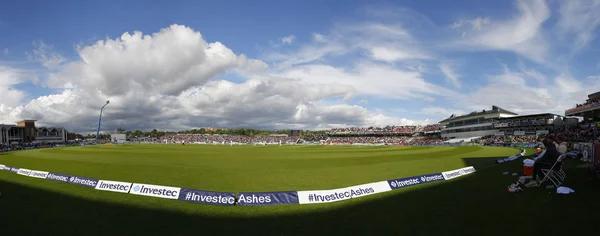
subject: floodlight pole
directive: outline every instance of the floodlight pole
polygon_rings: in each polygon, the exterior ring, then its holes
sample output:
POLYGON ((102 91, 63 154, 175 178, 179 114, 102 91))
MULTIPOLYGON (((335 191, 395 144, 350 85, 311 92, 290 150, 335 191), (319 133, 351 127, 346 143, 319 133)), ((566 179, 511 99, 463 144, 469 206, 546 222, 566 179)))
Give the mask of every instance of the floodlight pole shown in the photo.
POLYGON ((101 123, 101 116, 102 118, 103 109, 105 106, 109 104, 109 100, 107 100, 105 104, 101 107, 100 114, 99 118, 97 131, 96 136, 96 142, 99 138, 99 135, 101 123))

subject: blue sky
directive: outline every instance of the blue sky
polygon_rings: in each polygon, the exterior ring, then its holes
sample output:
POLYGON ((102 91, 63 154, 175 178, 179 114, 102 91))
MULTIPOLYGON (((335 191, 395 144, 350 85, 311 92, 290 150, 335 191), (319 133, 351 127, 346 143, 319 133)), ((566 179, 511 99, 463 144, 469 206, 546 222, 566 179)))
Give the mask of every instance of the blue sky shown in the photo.
POLYGON ((543 112, 562 113, 599 88, 600 66, 597 26, 600 22, 600 0, 566 1, 541 0, 491 1, 427 1, 152 1, 22 1, 11 3, 0 9, 0 124, 27 118, 39 119, 42 124, 61 126, 80 132, 93 130, 99 107, 107 98, 114 102, 107 107, 105 120, 107 130, 122 126, 132 129, 162 128, 172 130, 213 126, 266 128, 270 129, 287 128, 321 129, 344 126, 396 125, 433 123, 451 115, 489 108, 494 105, 523 114, 543 112))

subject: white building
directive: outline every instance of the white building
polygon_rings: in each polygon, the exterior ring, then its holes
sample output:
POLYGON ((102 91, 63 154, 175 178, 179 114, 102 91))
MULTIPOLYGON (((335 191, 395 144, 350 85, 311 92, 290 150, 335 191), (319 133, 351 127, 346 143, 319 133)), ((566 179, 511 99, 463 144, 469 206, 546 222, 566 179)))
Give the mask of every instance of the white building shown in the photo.
POLYGON ((68 134, 67 130, 63 128, 47 127, 39 127, 41 128, 37 128, 37 130, 35 140, 36 143, 60 143, 65 142, 68 140, 67 135, 68 134))
POLYGON ((512 117, 518 115, 518 114, 503 109, 493 105, 491 110, 485 110, 477 112, 471 112, 470 114, 458 116, 453 115, 446 119, 439 122, 442 126, 446 126, 441 130, 441 136, 445 138, 450 138, 456 141, 464 140, 467 141, 471 139, 495 134, 498 130, 494 126, 494 124, 498 118, 507 117, 512 117))
POLYGON ((24 129, 25 128, 14 125, 0 124, 0 144, 4 144, 7 145, 13 143, 20 143, 24 142, 24 129))
POLYGON ((124 134, 111 134, 111 139, 112 143, 122 144, 126 142, 126 135, 124 134))
POLYGON ((39 128, 35 127, 35 120, 24 120, 19 122, 15 125, 0 124, 0 144, 27 143, 59 143, 68 141, 68 132, 65 128, 43 127, 39 128))

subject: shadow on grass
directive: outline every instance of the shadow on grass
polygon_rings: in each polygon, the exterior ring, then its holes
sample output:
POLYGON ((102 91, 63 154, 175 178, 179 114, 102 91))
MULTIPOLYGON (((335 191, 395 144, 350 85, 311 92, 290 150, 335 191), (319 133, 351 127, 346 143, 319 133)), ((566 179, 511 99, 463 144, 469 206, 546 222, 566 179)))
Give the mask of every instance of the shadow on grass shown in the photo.
MULTIPOLYGON (((3 195, 0 199, 0 232, 5 235, 117 235, 334 235, 507 235, 564 235, 578 231, 581 224, 587 232, 597 232, 597 218, 590 217, 591 209, 600 209, 598 198, 600 190, 598 183, 588 180, 585 171, 569 167, 567 185, 577 190, 575 195, 562 196, 546 189, 529 189, 520 193, 507 193, 507 186, 517 179, 512 176, 503 176, 501 172, 522 170, 521 159, 509 163, 495 165, 471 175, 429 186, 416 187, 411 190, 387 194, 381 198, 358 202, 339 209, 283 216, 237 217, 225 217, 190 215, 178 212, 135 207, 126 205, 94 201, 35 188, 0 180, 0 191, 3 195)), ((486 165, 496 159, 486 158, 469 158, 464 161, 471 166, 486 165)))

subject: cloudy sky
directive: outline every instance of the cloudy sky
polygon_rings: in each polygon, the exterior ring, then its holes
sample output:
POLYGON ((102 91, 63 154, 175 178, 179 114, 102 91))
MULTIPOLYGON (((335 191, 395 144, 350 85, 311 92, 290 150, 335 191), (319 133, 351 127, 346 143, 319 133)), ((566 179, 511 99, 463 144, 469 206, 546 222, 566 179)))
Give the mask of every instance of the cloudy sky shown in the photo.
POLYGON ((489 108, 494 105, 522 114, 549 112, 560 114, 586 99, 587 94, 600 91, 600 42, 596 39, 600 16, 600 0, 517 0, 397 1, 259 1, 86 1, 23 1, 4 4, 0 11, 0 123, 12 123, 21 119, 38 119, 39 125, 62 126, 77 133, 95 130, 100 108, 106 100, 110 100, 103 117, 103 127, 108 130, 117 128, 179 130, 200 127, 236 127, 282 129, 290 128, 317 129, 346 126, 432 124, 451 115, 489 108))

